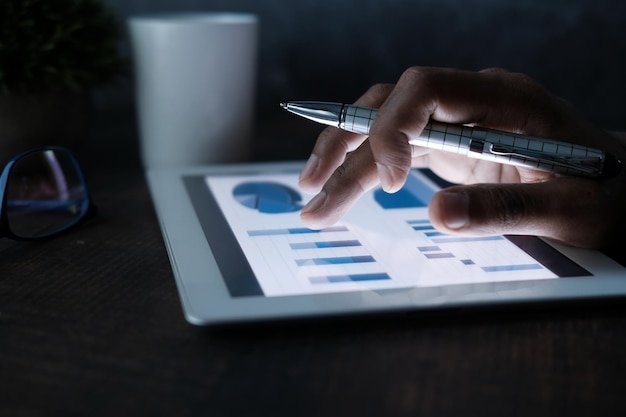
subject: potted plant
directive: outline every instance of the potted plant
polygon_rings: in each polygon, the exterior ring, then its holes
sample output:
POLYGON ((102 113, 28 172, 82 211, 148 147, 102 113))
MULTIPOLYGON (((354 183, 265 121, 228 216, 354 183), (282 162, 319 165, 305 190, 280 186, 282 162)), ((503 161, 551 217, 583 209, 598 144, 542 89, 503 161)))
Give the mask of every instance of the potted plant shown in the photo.
POLYGON ((0 0, 0 161, 6 160, 21 151, 38 146, 61 145, 75 148, 87 137, 91 107, 91 90, 111 82, 122 73, 124 64, 117 50, 121 27, 115 14, 100 0, 0 0))

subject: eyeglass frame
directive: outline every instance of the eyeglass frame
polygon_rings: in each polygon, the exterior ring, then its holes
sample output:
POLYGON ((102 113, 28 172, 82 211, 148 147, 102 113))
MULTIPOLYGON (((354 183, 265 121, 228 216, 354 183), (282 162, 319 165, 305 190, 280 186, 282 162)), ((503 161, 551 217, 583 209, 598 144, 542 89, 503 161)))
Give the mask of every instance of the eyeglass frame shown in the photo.
POLYGON ((83 171, 75 155, 70 149, 59 146, 47 146, 31 149, 20 153, 7 162, 0 175, 0 238, 7 238, 19 241, 30 241, 46 239, 57 236, 94 217, 97 213, 97 206, 93 203, 83 171), (76 171, 78 179, 83 191, 84 199, 81 206, 81 215, 66 225, 54 231, 34 236, 20 236, 13 233, 9 226, 7 204, 8 200, 6 191, 9 177, 15 164, 22 159, 32 154, 46 151, 53 151, 60 152, 69 157, 76 171))

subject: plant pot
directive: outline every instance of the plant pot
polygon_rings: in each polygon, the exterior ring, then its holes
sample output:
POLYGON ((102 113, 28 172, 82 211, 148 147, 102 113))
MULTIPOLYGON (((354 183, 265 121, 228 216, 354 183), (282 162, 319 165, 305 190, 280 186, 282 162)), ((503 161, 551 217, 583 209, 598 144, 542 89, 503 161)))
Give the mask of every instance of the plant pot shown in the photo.
POLYGON ((52 145, 63 146, 75 150, 88 138, 92 109, 92 101, 89 93, 44 93, 40 94, 30 94, 0 95, 0 169, 13 157, 21 152, 38 147, 52 145))

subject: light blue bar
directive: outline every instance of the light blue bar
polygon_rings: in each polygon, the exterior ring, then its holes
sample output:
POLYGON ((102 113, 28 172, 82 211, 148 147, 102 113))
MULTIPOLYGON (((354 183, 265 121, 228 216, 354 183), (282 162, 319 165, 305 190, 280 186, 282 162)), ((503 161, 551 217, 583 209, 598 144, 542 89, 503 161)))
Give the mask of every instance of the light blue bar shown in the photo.
POLYGON ((513 271, 534 270, 543 269, 543 266, 539 264, 522 264, 520 265, 513 265, 493 266, 481 267, 486 272, 494 272, 513 271))
POLYGON ((417 226, 412 226, 413 229, 417 231, 421 231, 434 230, 434 227, 430 225, 422 225, 424 226, 419 225, 417 226))
POLYGON ((429 237, 446 236, 445 234, 437 231, 432 231, 434 232, 428 232, 424 233, 425 235, 429 237))
POLYGON ((437 251, 441 250, 439 246, 421 246, 423 247, 418 247, 418 250, 421 252, 430 252, 437 251))
POLYGON ((371 262, 375 262, 375 259, 371 256, 349 256, 345 257, 312 258, 308 259, 297 259, 296 262, 298 266, 317 265, 326 265, 345 264, 366 263, 371 262))
POLYGON ((302 242, 300 243, 292 243, 291 242, 290 247, 295 250, 304 249, 314 249, 318 248, 318 247, 315 242, 302 242))
POLYGON ((443 253, 439 252, 441 253, 426 253, 424 256, 429 259, 437 259, 450 258, 454 258, 455 256, 454 254, 450 253, 443 253))
POLYGON ((430 239, 435 243, 453 243, 472 242, 476 242, 493 241, 505 239, 501 236, 485 236, 483 237, 445 237, 430 239))
POLYGON ((341 241, 329 241, 327 242, 323 241, 313 242, 309 242, 291 243, 290 246, 293 249, 304 249, 331 248, 348 247, 352 247, 361 246, 361 243, 357 240, 345 240, 341 241))
POLYGON ((418 224, 430 224, 430 220, 426 219, 420 219, 416 220, 408 220, 407 223, 411 225, 418 224))
POLYGON ((248 235, 252 237, 257 236, 270 236, 281 235, 300 234, 304 234, 323 233, 327 232, 348 231, 347 227, 341 226, 337 226, 320 230, 316 230, 305 228, 292 228, 278 229, 258 230, 254 230, 248 231, 248 235))
POLYGON ((348 282, 370 281, 381 280, 389 280, 390 278, 388 274, 384 273, 373 273, 369 274, 358 274, 344 275, 326 276, 322 276, 310 277, 309 279, 312 284, 337 283, 348 282))

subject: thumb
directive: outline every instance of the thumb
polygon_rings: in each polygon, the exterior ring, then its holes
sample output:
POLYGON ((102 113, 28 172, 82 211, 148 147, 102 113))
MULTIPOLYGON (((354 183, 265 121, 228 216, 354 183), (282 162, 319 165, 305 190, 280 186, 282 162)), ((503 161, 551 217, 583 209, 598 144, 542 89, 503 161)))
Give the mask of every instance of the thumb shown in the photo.
POLYGON ((452 187, 443 190, 434 195, 429 205, 429 214, 432 224, 442 232, 468 235, 521 234, 537 235, 552 238, 572 245, 586 247, 599 247, 606 238, 611 222, 610 207, 607 197, 597 181, 573 178, 559 178, 540 183, 512 184, 482 184, 452 187))

